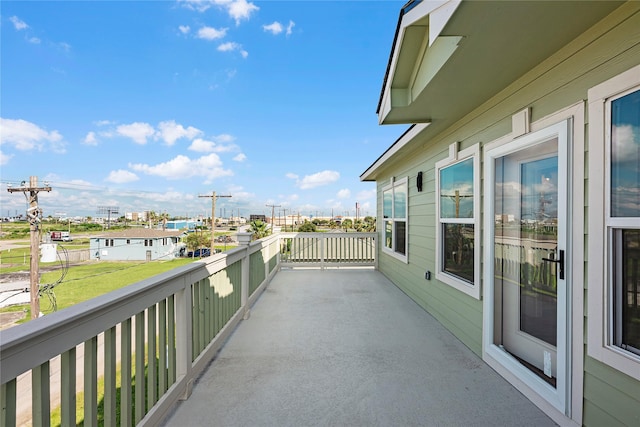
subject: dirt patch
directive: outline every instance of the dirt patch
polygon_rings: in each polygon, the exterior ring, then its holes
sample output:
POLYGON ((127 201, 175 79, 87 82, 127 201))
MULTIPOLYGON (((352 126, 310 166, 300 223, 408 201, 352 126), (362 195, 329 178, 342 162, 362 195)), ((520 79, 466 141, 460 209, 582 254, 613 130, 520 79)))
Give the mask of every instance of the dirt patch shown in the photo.
POLYGON ((18 321, 22 319, 26 316, 26 312, 16 312, 0 313, 0 330, 4 330, 16 325, 18 321))

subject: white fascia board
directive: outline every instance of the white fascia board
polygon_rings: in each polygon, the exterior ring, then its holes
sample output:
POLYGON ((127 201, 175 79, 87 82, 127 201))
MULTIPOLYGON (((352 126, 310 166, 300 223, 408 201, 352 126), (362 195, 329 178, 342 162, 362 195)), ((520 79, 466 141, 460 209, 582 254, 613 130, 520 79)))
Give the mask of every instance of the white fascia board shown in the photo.
POLYGON ((360 176, 360 181, 366 181, 371 180, 372 175, 386 162, 395 155, 398 151, 404 147, 431 124, 429 123, 422 123, 420 124, 416 124, 403 135, 385 152, 360 176))
POLYGON ((440 34, 463 0, 450 0, 441 5, 429 13, 429 46, 431 46, 440 34))

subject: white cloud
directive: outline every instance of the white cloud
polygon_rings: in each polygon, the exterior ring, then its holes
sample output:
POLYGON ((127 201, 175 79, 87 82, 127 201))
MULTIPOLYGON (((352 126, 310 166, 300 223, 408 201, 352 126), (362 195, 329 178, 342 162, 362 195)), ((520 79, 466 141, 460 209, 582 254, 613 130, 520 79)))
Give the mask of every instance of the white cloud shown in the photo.
POLYGON ((91 145, 95 146, 98 145, 98 140, 97 140, 95 132, 91 131, 92 132, 88 132, 84 139, 83 143, 87 145, 91 145))
POLYGON ((236 21, 236 25, 239 25, 240 21, 249 19, 252 13, 258 11, 259 7, 252 3, 245 0, 231 0, 233 1, 218 0, 219 3, 223 3, 227 10, 230 16, 236 21))
POLYGON ((37 37, 31 37, 27 39, 28 42, 34 44, 40 44, 41 42, 41 40, 37 37))
POLYGON ((9 160, 14 156, 12 155, 8 155, 0 151, 0 166, 8 164, 9 160))
POLYGON ((222 162, 217 154, 213 153, 193 160, 183 155, 179 155, 170 161, 152 166, 145 164, 128 164, 131 169, 150 175, 163 177, 170 180, 183 179, 187 179, 195 177, 203 177, 208 180, 224 176, 232 176, 233 172, 223 168, 222 162))
POLYGON ((245 0, 177 0, 187 8, 200 12, 204 12, 213 6, 216 6, 226 12, 229 16, 235 20, 237 25, 243 20, 248 20, 253 13, 260 9, 259 7, 252 3, 245 0))
POLYGON ((8 19, 13 23, 15 30, 20 31, 29 28, 29 26, 23 21, 16 16, 13 16, 8 19))
POLYGON ((267 32, 270 32, 275 35, 280 34, 283 30, 283 26, 279 22, 275 21, 271 24, 267 25, 263 25, 263 30, 267 32))
POLYGON ((293 27, 295 26, 295 22, 290 20, 286 30, 286 34, 287 36, 292 34, 293 27))
POLYGON ((191 140, 203 133, 198 129, 190 126, 186 129, 181 125, 172 120, 161 122, 158 126, 157 136, 164 140, 167 145, 171 146, 175 144, 176 140, 183 138, 191 140))
POLYGON ((214 40, 219 39, 225 37, 227 32, 227 28, 216 29, 212 27, 203 27, 198 30, 197 37, 198 38, 206 40, 214 40))
POLYGON ((234 161, 240 162, 244 162, 247 158, 247 157, 244 153, 240 153, 234 157, 233 158, 234 161))
POLYGON ((135 122, 127 125, 121 125, 116 128, 116 132, 121 135, 127 137, 131 139, 136 143, 142 145, 147 144, 147 139, 155 134, 154 128, 150 125, 146 123, 139 122, 135 122))
POLYGON ((235 42, 225 42, 227 43, 220 44, 217 48, 217 50, 222 52, 239 51, 243 58, 247 58, 248 57, 248 53, 247 51, 242 49, 242 45, 235 42))
POLYGON ((123 183, 127 183, 139 180, 137 175, 129 171, 120 169, 122 170, 111 171, 109 175, 105 180, 109 182, 120 184, 123 183))
POLYGON ((238 150, 238 147, 234 144, 229 144, 225 145, 218 142, 224 142, 233 141, 235 138, 227 134, 223 134, 213 138, 214 141, 207 140, 199 138, 193 140, 191 144, 188 148, 188 150, 199 152, 214 152, 218 153, 227 152, 238 150))
POLYGON ((376 195, 376 189, 371 189, 373 190, 364 190, 357 193, 356 199, 360 200, 375 199, 376 195))
POLYGON ((351 195, 351 193, 349 189, 340 189, 342 190, 338 191, 337 196, 340 199, 345 199, 350 197, 351 195))
POLYGON ((614 162, 635 162, 638 158, 638 150, 640 147, 640 128, 625 124, 623 125, 614 126, 611 133, 612 135, 612 157, 614 162))
POLYGON ((326 170, 314 174, 305 176, 302 180, 298 180, 296 184, 300 189, 309 189, 318 187, 330 184, 337 181, 340 177, 339 172, 335 171, 326 170))
POLYGON ((100 126, 104 126, 113 124, 114 123, 108 120, 102 120, 94 122, 95 125, 100 126))
POLYGON ((188 34, 190 31, 190 26, 186 25, 181 25, 178 27, 180 32, 183 34, 188 34))
POLYGON ((0 135, 0 145, 4 144, 13 145, 17 150, 26 151, 35 149, 42 150, 47 141, 53 151, 64 151, 63 136, 56 130, 48 132, 35 124, 21 119, 16 120, 0 118, 0 128, 2 128, 0 135))
POLYGON ((296 180, 296 186, 302 189, 309 189, 330 184, 336 181, 340 178, 339 172, 335 171, 326 170, 310 175, 306 175, 301 179, 297 174, 291 173, 287 173, 286 176, 287 178, 296 180))
POLYGON ((188 150, 199 152, 213 152, 216 144, 212 141, 205 140, 200 138, 193 140, 191 144, 188 148, 188 150))

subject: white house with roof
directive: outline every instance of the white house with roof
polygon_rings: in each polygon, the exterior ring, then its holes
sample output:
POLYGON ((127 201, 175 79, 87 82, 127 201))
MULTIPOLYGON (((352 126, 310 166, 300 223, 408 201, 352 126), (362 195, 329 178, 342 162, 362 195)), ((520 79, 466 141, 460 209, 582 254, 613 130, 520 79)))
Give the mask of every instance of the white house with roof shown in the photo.
POLYGON ((410 1, 401 10, 377 111, 380 124, 410 124, 410 128, 369 166, 360 179, 377 183, 378 230, 381 234, 379 269, 488 364, 560 425, 640 426, 640 1, 445 1, 410 1))
POLYGON ((90 249, 91 259, 98 260, 129 261, 135 260, 142 261, 169 260, 180 256, 180 251, 186 246, 180 241, 185 232, 177 230, 160 230, 140 228, 134 228, 90 237, 90 249))

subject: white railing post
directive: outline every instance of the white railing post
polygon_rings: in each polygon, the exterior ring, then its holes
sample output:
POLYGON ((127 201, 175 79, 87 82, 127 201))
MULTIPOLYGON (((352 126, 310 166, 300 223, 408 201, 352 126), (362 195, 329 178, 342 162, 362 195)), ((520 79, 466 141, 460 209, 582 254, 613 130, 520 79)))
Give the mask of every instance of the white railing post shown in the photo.
POLYGON ((191 275, 185 275, 183 288, 175 294, 175 303, 176 307, 175 311, 176 321, 176 380, 179 381, 183 377, 185 381, 185 388, 180 400, 187 400, 191 394, 194 380, 191 376, 193 351, 192 339, 192 323, 191 319, 192 307, 192 301, 191 288, 192 282, 190 279, 191 275))
POLYGON ((244 232, 237 233, 238 242, 240 246, 245 248, 245 254, 241 262, 241 306, 244 312, 243 319, 247 320, 250 316, 250 311, 248 305, 250 275, 250 259, 251 255, 249 250, 250 242, 251 244, 252 233, 244 232))
POLYGON ((326 237, 323 233, 320 237, 320 258, 321 270, 325 270, 325 250, 326 244, 325 246, 326 238, 326 237))

